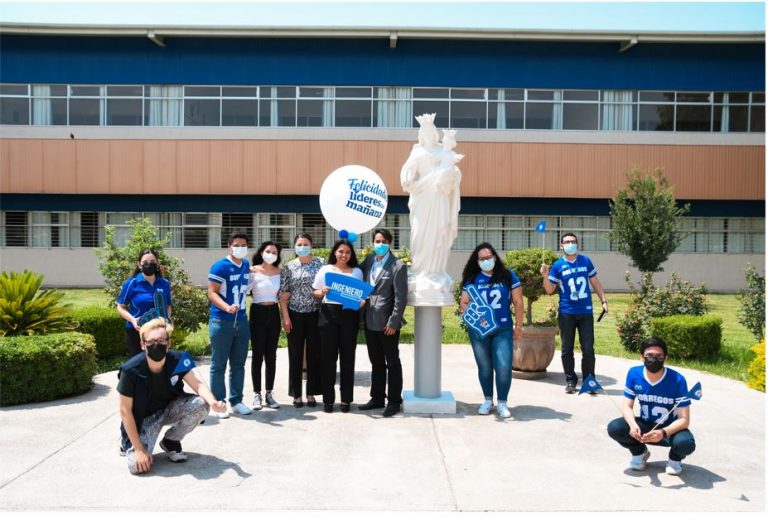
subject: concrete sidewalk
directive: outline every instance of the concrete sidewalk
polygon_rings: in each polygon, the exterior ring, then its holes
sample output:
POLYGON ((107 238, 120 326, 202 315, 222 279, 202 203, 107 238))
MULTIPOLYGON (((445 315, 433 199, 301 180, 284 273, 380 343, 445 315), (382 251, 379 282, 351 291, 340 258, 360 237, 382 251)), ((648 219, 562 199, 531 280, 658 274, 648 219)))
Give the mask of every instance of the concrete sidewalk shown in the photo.
MULTIPOLYGON (((173 464, 157 446, 154 465, 149 475, 131 476, 118 452, 118 416, 115 372, 98 375, 94 389, 86 395, 54 402, 4 408, 0 412, 0 510, 108 511, 113 510, 289 510, 596 511, 641 510, 686 511, 761 511, 765 509, 765 396, 738 382, 690 370, 682 370, 690 385, 701 380, 704 399, 692 404, 692 428, 698 450, 684 462, 684 472, 679 478, 664 474, 667 449, 652 446, 649 469, 640 473, 625 469, 630 455, 607 436, 606 424, 619 414, 607 396, 565 395, 559 355, 555 355, 547 378, 539 381, 514 380, 510 396, 511 420, 476 415, 482 396, 470 347, 450 344, 443 349, 443 388, 452 391, 459 402, 456 416, 409 415, 383 419, 380 412, 353 412, 325 414, 320 407, 294 409, 287 394, 287 350, 279 349, 275 395, 283 407, 219 421, 210 417, 182 442, 190 460, 184 464, 173 464)), ((621 403, 624 378, 633 361, 598 356, 596 374, 616 404, 621 403)), ((355 402, 360 405, 368 400, 370 369, 364 345, 357 348, 355 402)), ((406 389, 413 389, 413 345, 401 346, 406 389)), ((246 405, 252 401, 249 360, 246 366, 246 405)))

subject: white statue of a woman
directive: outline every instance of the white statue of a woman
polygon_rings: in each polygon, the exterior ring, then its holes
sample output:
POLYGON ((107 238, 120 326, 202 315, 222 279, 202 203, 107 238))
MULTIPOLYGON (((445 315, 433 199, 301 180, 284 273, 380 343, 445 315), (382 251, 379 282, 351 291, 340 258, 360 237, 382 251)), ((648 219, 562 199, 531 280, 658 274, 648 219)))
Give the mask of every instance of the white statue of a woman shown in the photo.
POLYGON ((410 244, 412 264, 409 275, 409 302, 416 305, 453 305, 453 280, 445 271, 450 249, 458 233, 458 214, 460 206, 460 189, 461 173, 456 164, 464 157, 452 151, 456 147, 455 130, 445 130, 442 147, 439 142, 439 134, 434 125, 435 114, 425 114, 416 118, 420 125, 418 136, 419 143, 414 146, 410 155, 401 170, 401 184, 404 190, 410 194, 408 205, 410 212, 411 240, 410 244))

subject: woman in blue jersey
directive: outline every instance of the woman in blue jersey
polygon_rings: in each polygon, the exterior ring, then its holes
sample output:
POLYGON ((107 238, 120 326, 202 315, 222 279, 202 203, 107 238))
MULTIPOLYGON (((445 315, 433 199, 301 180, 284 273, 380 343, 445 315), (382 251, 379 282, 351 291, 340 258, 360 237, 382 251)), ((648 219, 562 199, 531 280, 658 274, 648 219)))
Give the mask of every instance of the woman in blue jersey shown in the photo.
MULTIPOLYGON (((125 328, 125 343, 129 358, 143 352, 140 345, 139 331, 142 317, 148 312, 155 310, 160 317, 161 309, 156 309, 156 294, 161 294, 165 303, 165 317, 171 319, 171 288, 169 282, 162 277, 160 270, 156 253, 150 249, 140 251, 136 267, 131 275, 124 283, 117 301, 117 312, 126 321, 125 328)), ((157 300, 161 301, 158 296, 157 300)))
POLYGON ((484 242, 478 245, 470 256, 462 275, 462 291, 460 303, 460 310, 465 321, 470 322, 482 321, 490 331, 483 335, 472 327, 468 327, 469 335, 478 369, 478 375, 485 400, 478 409, 479 414, 488 415, 493 407, 493 382, 495 374, 497 397, 497 413, 500 418, 509 418, 511 414, 507 406, 507 400, 512 378, 513 336, 513 325, 509 306, 514 305, 515 320, 514 339, 518 340, 521 334, 523 319, 523 304, 521 282, 512 270, 507 269, 492 245, 484 242))

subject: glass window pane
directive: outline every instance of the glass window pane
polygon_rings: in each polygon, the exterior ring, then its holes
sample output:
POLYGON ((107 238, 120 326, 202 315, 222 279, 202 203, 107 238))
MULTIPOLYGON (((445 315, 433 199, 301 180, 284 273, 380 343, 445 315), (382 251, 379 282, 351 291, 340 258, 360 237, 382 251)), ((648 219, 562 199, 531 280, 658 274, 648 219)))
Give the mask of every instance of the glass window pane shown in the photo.
POLYGON ((143 86, 107 86, 107 96, 137 96, 139 97, 143 96, 143 86))
POLYGON ((0 98, 0 124, 29 125, 29 98, 0 98))
POLYGON ((262 86, 260 89, 260 98, 296 98, 296 87, 290 87, 262 86))
POLYGON ((300 127, 318 127, 323 126, 323 107, 325 102, 321 100, 299 100, 297 110, 297 121, 296 125, 300 127))
POLYGON ((81 96, 98 97, 100 94, 100 87, 87 86, 70 86, 70 96, 81 96))
POLYGON ((188 86, 184 88, 184 95, 187 97, 220 97, 220 87, 190 87, 188 86))
POLYGON ((485 100, 485 89, 451 89, 450 95, 452 99, 468 99, 485 100))
POLYGON ((750 132, 765 132, 765 106, 752 106, 751 108, 750 127, 751 125, 750 132))
POLYGON ((466 102, 454 101, 451 105, 451 122, 449 126, 452 128, 486 128, 486 102, 466 102))
POLYGON ((746 132, 748 129, 748 106, 714 106, 713 125, 713 131, 718 132, 746 132), (726 116, 724 119, 724 113, 726 116))
POLYGON ((222 87, 222 97, 248 97, 253 98, 257 97, 257 87, 222 87))
POLYGON ((551 103, 526 103, 526 116, 525 127, 528 129, 552 129, 553 125, 553 109, 555 105, 551 103))
POLYGON ((593 91, 589 90, 581 91, 573 91, 565 90, 563 93, 563 100, 580 101, 597 101, 599 98, 599 91, 593 91))
POLYGON ((759 93, 757 92, 753 92, 752 95, 752 102, 755 103, 765 103, 765 93, 763 92, 759 93))
POLYGON ((55 96, 66 97, 67 95, 67 86, 65 85, 49 85, 50 93, 51 96, 55 96))
POLYGON ((100 110, 101 100, 97 99, 70 99, 70 110, 69 125, 100 125, 100 110))
POLYGON ((590 130, 598 130, 598 104, 583 104, 563 103, 563 129, 590 130))
POLYGON ((131 125, 138 126, 142 125, 143 114, 142 99, 109 99, 107 102, 107 125, 131 125))
POLYGON ((730 92, 728 93, 716 92, 714 98, 715 103, 723 103, 725 98, 724 99, 724 94, 728 94, 728 103, 749 103, 749 93, 743 92, 730 92))
POLYGON ((67 125, 67 99, 34 98, 32 104, 32 124, 37 125, 67 125))
POLYGON ((371 98, 372 89, 369 87, 353 87, 336 87, 336 91, 335 94, 336 98, 344 98, 348 97, 359 98, 371 98))
POLYGON ((184 99, 184 126, 219 126, 220 122, 220 103, 218 99, 213 100, 205 99, 184 99))
POLYGON ((488 100, 504 100, 508 101, 513 100, 517 100, 521 101, 524 100, 524 89, 489 89, 488 93, 488 100))
POLYGON ((335 102, 335 126, 340 127, 370 127, 372 122, 371 113, 371 106, 372 102, 369 100, 361 100, 357 101, 349 100, 341 100, 337 99, 335 102))
POLYGON ((324 93, 325 89, 321 87, 299 87, 299 97, 317 97, 321 98, 324 97, 324 93))
POLYGON ((677 105, 676 131, 710 131, 711 127, 711 109, 709 105, 700 106, 690 105, 692 106, 681 105, 677 105))
POLYGON ((488 109, 488 128, 505 129, 522 129, 524 121, 523 115, 524 111, 524 107, 523 103, 504 103, 490 102, 488 109))
POLYGON ((550 90, 528 90, 527 93, 528 95, 527 100, 554 100, 554 91, 550 90))
POLYGON ((222 126, 258 126, 258 99, 246 100, 224 99, 222 102, 222 126))
POLYGON ((640 102, 674 102, 675 98, 674 92, 665 92, 643 91, 639 91, 639 98, 640 102))
POLYGON ((4 84, 0 84, 0 95, 28 95, 29 92, 28 85, 20 85, 4 84))
POLYGON ((411 123, 413 127, 417 127, 418 123, 415 119, 415 115, 421 115, 427 113, 436 113, 435 126, 442 128, 450 126, 448 117, 449 113, 449 101, 436 101, 414 100, 413 105, 413 110, 414 118, 411 123))
POLYGON ((293 100, 276 100, 261 100, 259 106, 259 126, 271 126, 296 127, 296 102, 293 100))
POLYGON ((446 88, 413 88, 413 98, 434 98, 441 99, 449 97, 449 90, 446 88))
POLYGON ((673 121, 674 105, 639 105, 638 130, 645 131, 649 130, 654 131, 671 131, 673 128, 673 121))
POLYGON ((710 93, 701 93, 681 92, 677 92, 677 102, 680 103, 690 102, 701 103, 708 103, 710 100, 710 93))

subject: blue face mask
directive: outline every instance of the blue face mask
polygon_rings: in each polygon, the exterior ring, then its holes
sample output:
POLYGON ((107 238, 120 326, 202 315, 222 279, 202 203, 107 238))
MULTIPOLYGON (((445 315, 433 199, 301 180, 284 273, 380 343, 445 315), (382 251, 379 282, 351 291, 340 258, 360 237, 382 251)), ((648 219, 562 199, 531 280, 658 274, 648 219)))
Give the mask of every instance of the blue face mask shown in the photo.
POLYGON ((389 245, 385 243, 378 243, 374 244, 374 250, 376 255, 378 256, 382 256, 386 255, 389 251, 389 245))
POLYGON ((487 259, 478 261, 478 264, 482 271, 488 272, 492 271, 495 265, 495 258, 491 258, 487 259))
POLYGON ((295 247, 295 249, 296 254, 300 257, 304 257, 309 255, 311 251, 311 247, 309 246, 299 246, 295 247))
POLYGON ((573 255, 577 253, 578 249, 578 245, 574 243, 568 243, 563 246, 563 250, 566 254, 567 255, 573 255))

